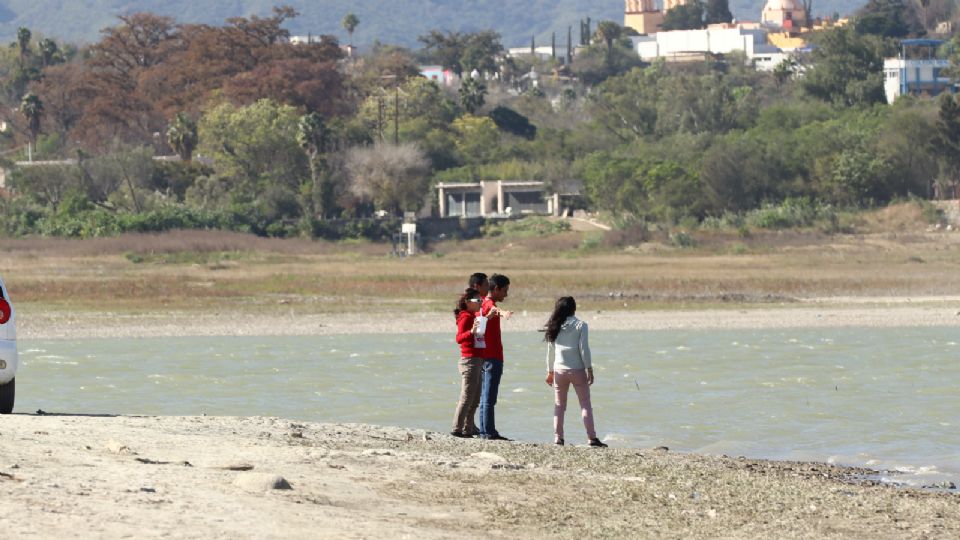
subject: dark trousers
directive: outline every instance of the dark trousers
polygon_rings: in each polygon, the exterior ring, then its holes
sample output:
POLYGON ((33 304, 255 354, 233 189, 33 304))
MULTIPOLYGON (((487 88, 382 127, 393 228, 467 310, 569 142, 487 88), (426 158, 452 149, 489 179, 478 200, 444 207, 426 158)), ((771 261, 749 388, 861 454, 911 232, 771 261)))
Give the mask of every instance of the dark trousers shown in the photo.
POLYGON ((503 361, 492 359, 485 359, 483 363, 482 384, 479 413, 479 430, 481 438, 487 438, 495 436, 499 434, 496 428, 495 421, 495 407, 497 400, 499 386, 503 371, 503 361))

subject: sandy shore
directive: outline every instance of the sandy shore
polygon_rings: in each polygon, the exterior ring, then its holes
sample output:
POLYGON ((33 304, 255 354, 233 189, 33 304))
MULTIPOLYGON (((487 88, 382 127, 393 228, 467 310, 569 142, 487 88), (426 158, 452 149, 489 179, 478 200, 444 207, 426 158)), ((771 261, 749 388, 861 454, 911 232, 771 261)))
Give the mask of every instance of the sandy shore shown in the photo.
POLYGON ((869 471, 824 465, 676 454, 663 449, 597 449, 455 439, 445 434, 372 426, 306 423, 259 417, 161 417, 14 415, 0 418, 0 530, 6 538, 487 538, 954 538, 960 535, 960 507, 957 496, 941 492, 899 489, 864 480, 869 471))
MULTIPOLYGON (((452 316, 446 312, 378 314, 373 313, 299 314, 261 313, 251 316, 230 312, 181 312, 175 311, 148 313, 70 312, 33 311, 28 307, 18 319, 19 339, 58 339, 136 337, 264 335, 276 336, 384 333, 451 332, 452 316)), ((818 298, 796 303, 735 309, 665 310, 647 311, 583 311, 579 315, 590 323, 592 330, 632 330, 851 327, 960 326, 960 297, 869 297, 818 298)), ((518 310, 504 325, 504 332, 526 332, 538 330, 547 318, 547 313, 518 310)))

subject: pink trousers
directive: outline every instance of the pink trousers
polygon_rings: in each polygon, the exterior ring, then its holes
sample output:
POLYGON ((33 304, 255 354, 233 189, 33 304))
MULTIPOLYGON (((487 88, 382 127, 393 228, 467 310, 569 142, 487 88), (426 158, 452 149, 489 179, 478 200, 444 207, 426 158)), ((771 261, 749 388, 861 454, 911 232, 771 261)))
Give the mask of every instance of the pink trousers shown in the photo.
POLYGON ((569 387, 572 384, 579 400, 582 418, 588 439, 596 438, 592 407, 590 397, 590 388, 587 382, 586 369, 575 369, 573 370, 555 371, 554 376, 555 401, 554 420, 555 439, 559 440, 564 438, 564 430, 563 425, 569 387))

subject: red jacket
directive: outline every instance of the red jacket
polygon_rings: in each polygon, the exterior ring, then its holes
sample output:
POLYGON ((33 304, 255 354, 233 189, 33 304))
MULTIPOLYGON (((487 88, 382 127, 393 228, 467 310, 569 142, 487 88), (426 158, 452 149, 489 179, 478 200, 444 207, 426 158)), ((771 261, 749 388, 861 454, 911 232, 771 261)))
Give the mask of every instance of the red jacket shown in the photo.
MULTIPOLYGON (((486 348, 480 350, 483 358, 503 361, 504 357, 503 350, 500 325, 501 319, 498 315, 489 319, 486 326, 486 330, 484 335, 486 348)), ((485 315, 489 314, 493 307, 497 305, 491 298, 487 297, 483 299, 481 313, 485 315)))
POLYGON ((472 331, 476 314, 463 309, 458 315, 457 320, 457 327, 456 342, 461 345, 461 358, 483 358, 486 349, 478 349, 474 348, 475 339, 472 331))

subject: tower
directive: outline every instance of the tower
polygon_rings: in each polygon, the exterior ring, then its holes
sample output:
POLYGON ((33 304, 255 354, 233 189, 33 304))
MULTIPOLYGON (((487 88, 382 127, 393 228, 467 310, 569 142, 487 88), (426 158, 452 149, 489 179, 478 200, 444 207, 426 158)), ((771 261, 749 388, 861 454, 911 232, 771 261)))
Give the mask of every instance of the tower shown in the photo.
MULTIPOLYGON (((649 34, 656 33, 659 29, 663 22, 663 12, 656 8, 655 0, 625 0, 625 5, 624 26, 632 28, 641 34, 649 34)), ((680 1, 678 0, 664 0, 667 1, 680 1)))

